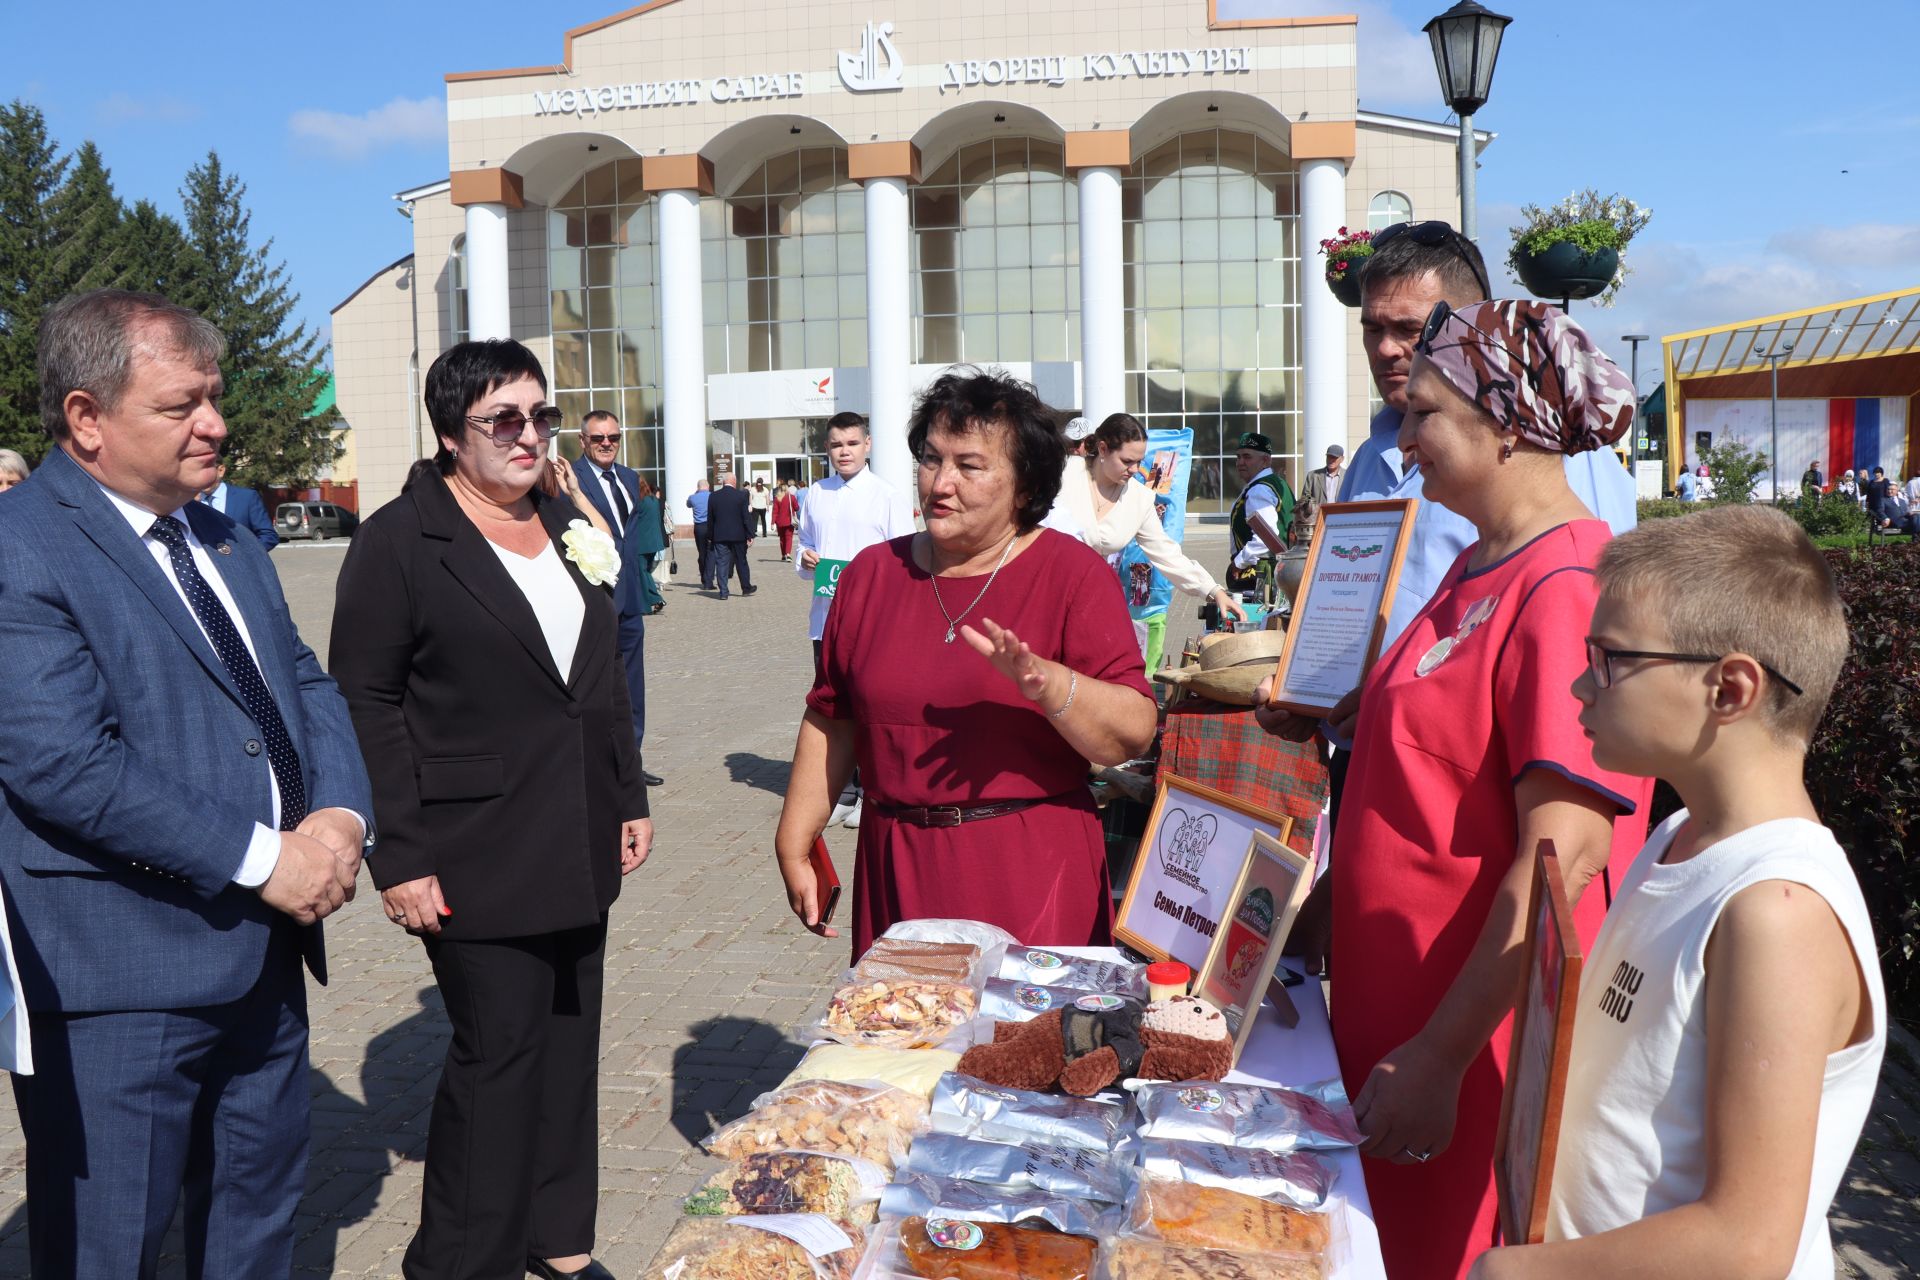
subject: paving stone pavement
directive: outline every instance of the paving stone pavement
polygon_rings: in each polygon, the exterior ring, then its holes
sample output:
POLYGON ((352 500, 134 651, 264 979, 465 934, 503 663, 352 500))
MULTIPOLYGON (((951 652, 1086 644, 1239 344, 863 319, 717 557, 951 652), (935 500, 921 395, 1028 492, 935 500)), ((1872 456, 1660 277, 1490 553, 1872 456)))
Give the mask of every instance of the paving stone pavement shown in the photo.
MULTIPOLYGON (((792 1031, 822 1004, 846 958, 843 940, 820 940, 800 929, 787 911, 771 861, 771 838, 812 662, 805 632, 807 585, 776 561, 771 539, 749 553, 759 593, 722 602, 698 589, 689 547, 679 557, 683 575, 665 587, 669 608, 649 622, 648 766, 667 780, 652 796, 659 837, 649 863, 628 880, 612 915, 607 962, 600 1107, 602 1132, 598 1257, 625 1280, 643 1276, 689 1192, 720 1164, 700 1153, 698 1139, 783 1077, 803 1052, 792 1031)), ((364 878, 359 898, 328 922, 333 985, 311 990, 313 1143, 307 1191, 299 1212, 296 1275, 394 1277, 417 1217, 428 1111, 448 1032, 421 946, 387 922, 364 878)), ((1890 1055, 1878 1106, 1834 1213, 1840 1276, 1903 1277, 1920 1251, 1920 1046, 1904 1035, 1890 1055)), ((324 661, 341 546, 286 546, 274 555, 297 625, 324 661)), ((23 1146, 10 1095, 0 1102, 0 1277, 27 1275, 23 1146)), ((1222 532, 1203 528, 1189 542, 1209 562, 1223 558, 1222 532)), ((851 867, 854 832, 834 829, 828 841, 840 866, 851 867)), ((177 1228, 161 1275, 182 1276, 177 1228)))

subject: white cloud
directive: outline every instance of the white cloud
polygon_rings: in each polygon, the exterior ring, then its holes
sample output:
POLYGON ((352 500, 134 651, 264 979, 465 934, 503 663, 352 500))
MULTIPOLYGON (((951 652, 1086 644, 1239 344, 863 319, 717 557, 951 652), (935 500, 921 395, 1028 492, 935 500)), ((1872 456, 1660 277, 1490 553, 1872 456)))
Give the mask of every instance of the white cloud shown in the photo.
POLYGON ((125 92, 115 92, 94 105, 94 115, 99 122, 108 126, 132 123, 182 123, 199 118, 204 112, 199 104, 163 95, 147 98, 137 98, 125 92))
POLYGON ((396 146, 445 145, 447 134, 445 102, 438 98, 396 99, 358 115, 314 109, 297 110, 289 119, 289 130, 295 139, 341 160, 358 160, 381 148, 396 146))
POLYGON ((1920 265, 1920 225, 1906 224, 1865 223, 1842 227, 1813 227, 1793 228, 1773 234, 1766 243, 1769 251, 1830 268, 1851 269, 1862 263, 1876 263, 1884 267, 1920 265))
POLYGON ((1223 19, 1320 16, 1336 12, 1358 16, 1358 93, 1363 109, 1397 108, 1414 110, 1424 115, 1444 115, 1429 38, 1421 31, 1404 23, 1384 0, 1347 0, 1343 3, 1330 3, 1326 0, 1218 0, 1218 16, 1223 19))

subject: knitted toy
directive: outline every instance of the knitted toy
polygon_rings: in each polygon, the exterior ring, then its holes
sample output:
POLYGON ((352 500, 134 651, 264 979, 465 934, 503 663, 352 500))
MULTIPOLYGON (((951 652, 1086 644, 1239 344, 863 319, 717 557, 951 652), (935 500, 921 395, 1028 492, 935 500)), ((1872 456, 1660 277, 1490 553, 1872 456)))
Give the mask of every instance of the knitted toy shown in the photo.
POLYGON ((1128 1076, 1164 1080, 1221 1079, 1231 1067, 1232 1047, 1224 1017, 1210 1005, 1194 997, 1181 996, 1147 1005, 1120 997, 1094 995, 1030 1021, 995 1023, 993 1044, 973 1046, 963 1054, 956 1068, 959 1073, 1006 1087, 1041 1090, 1057 1084, 1070 1095, 1089 1096, 1128 1076))

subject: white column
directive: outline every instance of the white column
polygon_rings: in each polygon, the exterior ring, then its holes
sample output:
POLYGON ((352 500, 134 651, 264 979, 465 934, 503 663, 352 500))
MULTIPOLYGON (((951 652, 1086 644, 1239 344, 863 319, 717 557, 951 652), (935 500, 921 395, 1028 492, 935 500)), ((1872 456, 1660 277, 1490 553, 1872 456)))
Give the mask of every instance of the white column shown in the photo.
POLYGON ((507 206, 496 203, 477 203, 465 206, 466 225, 464 251, 470 339, 511 338, 508 254, 507 206))
POLYGON ((916 470, 907 445, 907 425, 911 409, 909 367, 911 359, 909 285, 909 209, 907 183, 901 176, 865 179, 865 227, 867 311, 867 362, 870 392, 869 421, 874 443, 871 464, 876 474, 908 496, 918 508, 916 470))
POLYGON ((1124 410, 1124 273, 1121 186, 1121 171, 1115 167, 1091 167, 1078 170, 1078 183, 1081 307, 1082 415, 1096 426, 1109 414, 1124 410))
MULTIPOLYGON (((1346 446, 1348 431, 1348 311, 1311 268, 1311 258, 1304 251, 1300 285, 1302 295, 1303 473, 1323 464, 1327 448, 1335 443, 1346 446)), ((1312 159, 1300 165, 1301 212, 1297 243, 1305 247, 1335 235, 1347 219, 1346 163, 1339 159, 1312 159)))
POLYGON ((679 189, 657 193, 657 241, 659 258, 661 381, 664 430, 666 501, 677 525, 689 525, 692 518, 683 504, 706 474, 708 462, 704 354, 702 260, 698 191, 679 189))

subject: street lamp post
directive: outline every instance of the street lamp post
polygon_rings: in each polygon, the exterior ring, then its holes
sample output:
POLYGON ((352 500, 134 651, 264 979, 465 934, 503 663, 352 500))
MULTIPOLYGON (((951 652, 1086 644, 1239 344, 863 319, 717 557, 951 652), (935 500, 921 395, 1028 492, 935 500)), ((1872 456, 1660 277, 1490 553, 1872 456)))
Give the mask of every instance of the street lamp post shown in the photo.
POLYGON ((1776 505, 1779 501, 1778 432, 1778 372, 1780 362, 1791 354, 1793 343, 1789 342, 1763 351, 1759 345, 1754 345, 1753 354, 1769 363, 1771 371, 1770 408, 1771 436, 1771 470, 1772 500, 1776 505))
POLYGON ((1487 101, 1504 30, 1513 19, 1492 12, 1474 0, 1462 0, 1427 23, 1423 29, 1430 37, 1444 102, 1458 115, 1460 132, 1459 153, 1462 234, 1471 241, 1476 238, 1475 148, 1471 116, 1487 101))
POLYGON ((1633 461, 1633 469, 1637 484, 1637 471, 1639 458, 1639 437, 1644 425, 1641 420, 1643 398, 1638 386, 1638 345, 1651 339, 1649 334, 1627 334, 1621 339, 1630 343, 1630 378, 1634 389, 1635 418, 1630 439, 1629 454, 1633 461))

